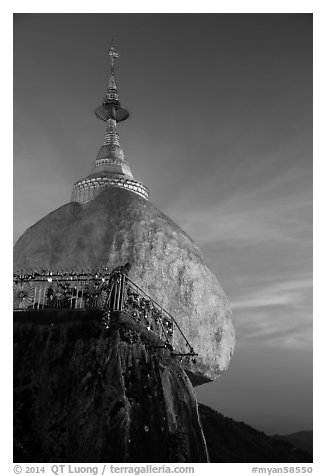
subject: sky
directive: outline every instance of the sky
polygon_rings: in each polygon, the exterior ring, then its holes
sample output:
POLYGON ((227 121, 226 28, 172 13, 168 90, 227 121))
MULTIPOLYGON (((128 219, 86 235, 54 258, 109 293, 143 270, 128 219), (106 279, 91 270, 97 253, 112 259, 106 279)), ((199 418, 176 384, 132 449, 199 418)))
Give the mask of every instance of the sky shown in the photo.
POLYGON ((134 176, 149 188, 151 201, 185 230, 200 247, 207 262, 229 297, 236 328, 237 344, 229 370, 217 380, 196 389, 198 399, 229 417, 242 421, 270 434, 283 434, 312 429, 312 14, 14 14, 14 240, 39 219, 69 201, 74 182, 87 175, 104 138, 104 124, 95 118, 93 112, 103 99, 109 71, 107 52, 113 37, 120 56, 115 68, 121 104, 130 111, 130 118, 119 125, 121 144, 134 176))

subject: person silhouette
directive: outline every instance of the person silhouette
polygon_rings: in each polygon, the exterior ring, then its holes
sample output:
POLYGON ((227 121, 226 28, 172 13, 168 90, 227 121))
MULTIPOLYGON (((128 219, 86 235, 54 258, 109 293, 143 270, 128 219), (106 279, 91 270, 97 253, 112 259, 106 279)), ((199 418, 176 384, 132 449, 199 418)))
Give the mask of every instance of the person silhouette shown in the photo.
POLYGON ((125 275, 128 276, 130 271, 132 267, 132 264, 129 262, 128 262, 124 264, 126 265, 121 266, 117 266, 117 267, 113 269, 112 274, 116 273, 120 273, 125 275))
POLYGON ((129 261, 125 265, 114 268, 109 279, 109 308, 113 310, 121 310, 123 306, 124 300, 124 288, 123 284, 125 279, 124 277, 129 275, 132 265, 129 261))

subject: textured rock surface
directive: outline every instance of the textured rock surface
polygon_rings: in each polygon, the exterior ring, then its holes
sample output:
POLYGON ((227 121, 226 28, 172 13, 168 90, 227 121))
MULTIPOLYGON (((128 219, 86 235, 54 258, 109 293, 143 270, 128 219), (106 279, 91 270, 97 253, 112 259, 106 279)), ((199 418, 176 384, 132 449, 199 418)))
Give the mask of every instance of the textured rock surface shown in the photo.
POLYGON ((112 316, 110 329, 106 330, 100 323, 96 312, 60 311, 28 311, 15 314, 14 328, 14 462, 207 462, 206 446, 198 416, 197 404, 193 388, 186 374, 171 357, 167 350, 155 349, 152 342, 119 320, 118 314, 112 316))
MULTIPOLYGON (((49 214, 27 230, 17 242, 14 248, 14 269, 62 269, 66 270, 88 268, 106 265, 111 269, 128 261, 134 262, 130 278, 173 315, 198 354, 197 363, 188 367, 195 385, 215 378, 227 368, 234 346, 234 330, 228 300, 218 281, 205 263, 199 249, 189 237, 172 221, 149 202, 126 190, 115 188, 107 188, 95 200, 87 204, 69 203, 49 214)), ((179 347, 182 351, 183 342, 180 338, 179 347)))

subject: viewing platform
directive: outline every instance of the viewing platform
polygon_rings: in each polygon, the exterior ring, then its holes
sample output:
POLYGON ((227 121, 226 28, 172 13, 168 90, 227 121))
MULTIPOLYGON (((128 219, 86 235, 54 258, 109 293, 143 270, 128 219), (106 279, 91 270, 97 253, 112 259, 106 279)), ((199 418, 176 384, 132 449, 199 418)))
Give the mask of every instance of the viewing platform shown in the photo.
POLYGON ((127 276, 120 272, 83 272, 77 273, 59 272, 55 273, 46 271, 29 273, 14 274, 14 280, 13 305, 14 311, 22 312, 31 311, 35 317, 35 311, 43 311, 42 315, 48 314, 55 310, 71 311, 74 316, 83 312, 93 310, 99 311, 103 325, 108 329, 114 316, 119 317, 119 322, 130 326, 137 325, 142 332, 150 336, 161 346, 170 349, 173 354, 179 356, 193 356, 197 355, 173 316, 139 287, 127 276), (182 351, 176 343, 182 341, 182 351))

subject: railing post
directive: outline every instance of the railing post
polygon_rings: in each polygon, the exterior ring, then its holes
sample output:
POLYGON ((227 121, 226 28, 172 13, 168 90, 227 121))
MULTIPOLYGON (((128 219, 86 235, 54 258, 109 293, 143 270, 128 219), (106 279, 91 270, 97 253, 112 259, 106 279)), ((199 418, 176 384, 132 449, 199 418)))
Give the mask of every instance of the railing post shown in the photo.
POLYGON ((160 311, 159 324, 160 322, 159 329, 159 335, 160 339, 162 339, 163 329, 163 323, 162 319, 163 315, 163 309, 160 305, 160 311))
POLYGON ((34 310, 36 302, 37 286, 35 286, 34 294, 33 307, 34 310))
POLYGON ((83 294, 84 288, 82 284, 81 285, 81 290, 80 305, 80 309, 82 308, 83 300, 83 294))
POLYGON ((120 273, 121 281, 119 297, 119 311, 123 310, 124 304, 124 298, 125 280, 125 275, 121 274, 120 273))
POLYGON ((46 285, 44 285, 43 300, 43 308, 45 307, 45 303, 46 297, 45 299, 46 292, 46 288, 47 290, 46 285))
POLYGON ((72 288, 68 288, 71 289, 70 304, 70 309, 72 309, 73 297, 73 293, 72 288))
POLYGON ((79 282, 77 279, 76 288, 76 294, 75 305, 75 309, 79 308, 78 307, 79 291, 79 282))
POLYGON ((41 285, 39 288, 38 299, 37 309, 39 309, 40 305, 41 291, 42 287, 41 289, 41 285))
POLYGON ((153 323, 153 310, 154 306, 151 300, 150 300, 149 304, 148 321, 149 326, 149 330, 151 330, 151 328, 154 328, 153 323))
POLYGON ((117 311, 118 299, 120 288, 120 280, 117 273, 115 273, 113 280, 114 295, 113 298, 113 309, 117 311))

